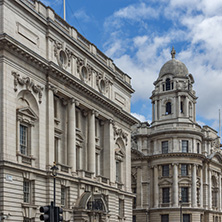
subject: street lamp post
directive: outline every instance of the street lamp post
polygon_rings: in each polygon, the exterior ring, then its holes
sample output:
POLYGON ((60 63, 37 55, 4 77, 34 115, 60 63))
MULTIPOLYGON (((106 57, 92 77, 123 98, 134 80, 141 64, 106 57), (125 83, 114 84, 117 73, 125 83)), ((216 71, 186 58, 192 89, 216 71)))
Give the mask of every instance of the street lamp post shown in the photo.
POLYGON ((56 179, 58 167, 56 166, 56 162, 54 162, 54 164, 51 168, 54 181, 54 193, 53 206, 56 206, 56 194, 55 196, 56 190, 56 179))

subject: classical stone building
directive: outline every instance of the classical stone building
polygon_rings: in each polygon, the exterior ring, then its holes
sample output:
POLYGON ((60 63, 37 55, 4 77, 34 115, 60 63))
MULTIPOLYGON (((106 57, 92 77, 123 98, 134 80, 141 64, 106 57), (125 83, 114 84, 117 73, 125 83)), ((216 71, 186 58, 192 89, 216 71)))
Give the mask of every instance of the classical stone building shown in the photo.
POLYGON ((133 191, 136 195, 134 202, 134 221, 141 222, 221 222, 222 214, 222 196, 221 185, 222 154, 220 147, 220 141, 216 131, 208 126, 201 127, 196 121, 196 112, 195 108, 197 97, 193 88, 194 78, 188 71, 187 67, 181 62, 175 59, 175 52, 173 48, 172 53, 172 59, 164 64, 161 69, 158 77, 154 84, 155 88, 150 98, 152 102, 152 124, 142 123, 134 127, 132 139, 132 187, 133 191))
POLYGON ((112 61, 79 33, 56 14, 51 8, 47 7, 37 0, 0 0, 0 191, 0 218, 6 217, 9 222, 22 221, 26 222, 39 221, 39 207, 50 204, 53 198, 53 180, 50 169, 55 161, 59 169, 56 181, 56 206, 63 206, 63 212, 64 221, 87 222, 118 221, 132 221, 131 162, 131 127, 138 121, 130 115, 130 99, 133 92, 129 76, 121 71, 112 61))

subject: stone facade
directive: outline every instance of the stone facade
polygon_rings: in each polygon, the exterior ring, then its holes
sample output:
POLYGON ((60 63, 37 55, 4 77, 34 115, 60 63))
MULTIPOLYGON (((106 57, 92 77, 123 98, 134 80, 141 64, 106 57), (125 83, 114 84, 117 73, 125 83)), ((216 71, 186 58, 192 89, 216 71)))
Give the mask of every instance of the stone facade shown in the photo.
POLYGON ((221 186, 222 153, 220 147, 220 141, 215 130, 207 126, 200 127, 196 121, 196 113, 195 106, 197 98, 193 88, 194 78, 183 63, 175 59, 175 52, 173 48, 172 53, 172 59, 163 65, 160 71, 159 76, 154 83, 155 88, 150 98, 152 102, 153 108, 152 113, 153 119, 151 124, 145 123, 141 123, 134 126, 132 140, 132 187, 133 191, 136 195, 134 202, 134 221, 141 222, 176 222, 180 221, 187 222, 221 222, 222 216, 222 197, 221 186))
POLYGON ((39 221, 39 207, 50 204, 53 197, 53 179, 50 169, 55 161, 59 169, 56 181, 56 206, 63 206, 63 212, 64 221, 73 221, 77 222, 90 221, 128 221, 132 221, 131 162, 131 127, 138 121, 130 115, 130 99, 133 92, 129 76, 121 71, 112 61, 72 27, 63 20, 49 7, 36 0, 0 0, 0 122, 0 214, 6 216, 8 221, 39 221))

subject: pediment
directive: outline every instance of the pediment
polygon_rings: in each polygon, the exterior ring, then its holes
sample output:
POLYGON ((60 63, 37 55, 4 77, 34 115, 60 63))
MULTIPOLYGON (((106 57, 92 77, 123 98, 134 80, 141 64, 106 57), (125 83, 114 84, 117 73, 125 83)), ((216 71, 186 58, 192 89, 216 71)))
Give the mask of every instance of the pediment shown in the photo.
POLYGON ((212 154, 208 157, 211 161, 221 164, 222 164, 222 155, 218 152, 216 152, 212 154))
POLYGON ((140 151, 136 149, 131 149, 131 158, 139 158, 144 157, 144 154, 140 151))
POLYGON ((191 183, 191 179, 189 178, 181 178, 179 181, 179 183, 184 184, 190 184, 191 183))
POLYGON ((37 120, 38 118, 38 117, 33 110, 29 107, 27 107, 23 108, 17 109, 18 116, 19 115, 23 117, 27 117, 31 119, 33 121, 37 120))
POLYGON ((171 185, 172 183, 170 179, 168 180, 169 179, 164 179, 162 180, 161 180, 159 184, 162 185, 171 185))

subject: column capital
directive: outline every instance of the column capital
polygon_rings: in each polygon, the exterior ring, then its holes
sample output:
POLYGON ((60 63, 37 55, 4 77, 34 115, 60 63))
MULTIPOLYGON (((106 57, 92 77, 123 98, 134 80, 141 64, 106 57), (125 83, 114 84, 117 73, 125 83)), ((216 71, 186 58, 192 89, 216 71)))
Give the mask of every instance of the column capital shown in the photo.
POLYGON ((52 92, 56 94, 58 91, 57 87, 54 86, 50 83, 48 83, 46 87, 47 89, 52 91, 52 92))

